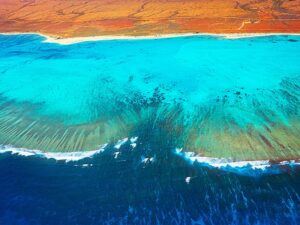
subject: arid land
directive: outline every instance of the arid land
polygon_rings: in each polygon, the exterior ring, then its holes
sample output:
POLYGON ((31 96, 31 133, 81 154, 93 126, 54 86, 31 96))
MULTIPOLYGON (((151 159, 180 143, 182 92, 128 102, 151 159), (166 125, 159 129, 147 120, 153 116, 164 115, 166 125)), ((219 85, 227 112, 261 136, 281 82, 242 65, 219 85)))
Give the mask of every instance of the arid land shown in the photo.
POLYGON ((143 36, 192 33, 212 33, 216 34, 245 33, 300 33, 300 0, 190 0, 111 0, 74 0, 70 1, 52 0, 0 0, 0 32, 4 33, 7 32, 35 32, 59 38, 98 36, 143 36))

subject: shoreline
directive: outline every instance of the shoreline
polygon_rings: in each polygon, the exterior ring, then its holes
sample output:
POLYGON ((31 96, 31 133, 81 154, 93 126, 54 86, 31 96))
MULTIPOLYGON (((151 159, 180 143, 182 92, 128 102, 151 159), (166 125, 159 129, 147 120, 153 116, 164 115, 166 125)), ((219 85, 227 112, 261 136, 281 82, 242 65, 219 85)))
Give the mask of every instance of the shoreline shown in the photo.
POLYGON ((0 35, 38 35, 46 39, 41 42, 48 43, 53 43, 63 45, 77 44, 78 43, 96 41, 102 41, 125 40, 141 40, 160 39, 164 39, 182 37, 187 37, 206 36, 217 37, 227 39, 236 39, 256 37, 262 37, 282 35, 287 36, 300 36, 300 33, 188 33, 168 34, 148 35, 142 36, 114 35, 116 36, 110 35, 98 36, 76 37, 69 37, 65 38, 57 37, 36 32, 7 32, 1 33, 0 31, 0 35))

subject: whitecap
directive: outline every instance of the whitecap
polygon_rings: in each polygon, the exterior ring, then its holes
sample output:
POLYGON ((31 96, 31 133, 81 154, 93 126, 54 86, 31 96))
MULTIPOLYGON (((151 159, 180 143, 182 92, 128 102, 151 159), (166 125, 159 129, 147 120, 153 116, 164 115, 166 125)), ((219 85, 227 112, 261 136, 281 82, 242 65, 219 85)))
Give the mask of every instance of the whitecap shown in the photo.
POLYGON ((117 159, 120 153, 121 152, 115 152, 114 154, 114 158, 117 159))
POLYGON ((114 148, 119 149, 120 149, 121 146, 125 144, 128 140, 127 136, 126 138, 124 138, 118 141, 117 144, 115 144, 114 148))
POLYGON ((133 143, 129 145, 133 148, 134 148, 138 145, 135 143, 133 143))
POLYGON ((191 177, 186 177, 185 180, 186 183, 189 184, 191 179, 191 177))
POLYGON ((136 137, 134 137, 130 138, 130 142, 133 143, 135 143, 138 139, 137 135, 136 137))
POLYGON ((44 152, 40 150, 35 150, 23 148, 17 148, 12 146, 6 145, 4 145, 0 146, 0 153, 6 153, 8 152, 12 154, 15 154, 27 157, 30 156, 38 156, 44 158, 50 159, 54 159, 58 161, 67 161, 65 162, 74 161, 78 161, 85 158, 90 158, 99 153, 103 152, 107 145, 108 144, 104 144, 99 147, 99 149, 90 151, 86 151, 78 152, 80 151, 72 152, 44 152))
POLYGON ((197 153, 191 152, 185 152, 181 149, 180 148, 176 148, 174 153, 192 162, 196 162, 202 164, 202 165, 216 168, 224 170, 228 170, 232 171, 234 168, 236 172, 240 169, 244 169, 257 170, 264 171, 270 168, 275 167, 281 165, 287 165, 291 166, 296 165, 300 165, 300 160, 298 161, 292 160, 279 162, 275 164, 270 162, 269 160, 264 160, 242 161, 234 161, 231 159, 222 158, 206 157, 195 154, 197 153))
POLYGON ((142 163, 147 163, 154 162, 155 158, 153 157, 146 157, 142 156, 141 159, 142 163))

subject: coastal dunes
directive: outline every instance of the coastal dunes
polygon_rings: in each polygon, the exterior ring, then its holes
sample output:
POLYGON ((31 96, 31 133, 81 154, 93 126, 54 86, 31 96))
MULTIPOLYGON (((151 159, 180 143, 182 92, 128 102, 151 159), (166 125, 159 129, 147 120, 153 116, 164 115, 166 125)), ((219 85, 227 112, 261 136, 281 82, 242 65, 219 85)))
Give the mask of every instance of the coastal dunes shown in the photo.
POLYGON ((37 32, 60 38, 74 37, 116 35, 140 36, 166 34, 195 33, 296 33, 300 32, 300 2, 296 0, 258 0, 254 1, 246 0, 212 0, 208 1, 184 0, 133 0, 129 1, 115 0, 76 0, 70 1, 48 0, 29 0, 25 1, 5 0, 1 0, 0 15, 0 32, 37 32))

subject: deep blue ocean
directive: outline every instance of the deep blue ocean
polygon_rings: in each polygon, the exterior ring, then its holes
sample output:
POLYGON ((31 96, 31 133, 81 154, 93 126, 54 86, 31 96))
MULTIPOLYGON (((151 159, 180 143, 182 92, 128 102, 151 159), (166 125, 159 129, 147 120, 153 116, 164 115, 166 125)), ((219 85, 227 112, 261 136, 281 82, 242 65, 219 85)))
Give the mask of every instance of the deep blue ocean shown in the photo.
POLYGON ((95 41, 66 45, 44 42, 46 38, 36 35, 0 35, 0 225, 21 224, 55 225, 78 224, 279 224, 300 224, 300 36, 273 36, 236 39, 208 36, 181 37, 160 39, 95 41), (253 166, 255 162, 259 162, 259 166, 253 166))
POLYGON ((0 224, 167 224, 299 224, 300 214, 300 166, 287 168, 284 172, 276 173, 263 173, 259 170, 248 174, 245 168, 235 172, 227 172, 219 169, 204 167, 197 163, 191 164, 176 155, 163 143, 158 143, 155 137, 155 142, 137 147, 136 151, 131 151, 129 146, 124 145, 121 149, 122 154, 115 158, 113 146, 91 159, 86 159, 75 162, 58 161, 36 157, 28 157, 13 155, 8 153, 0 155, 0 224), (155 156, 155 160, 146 162, 141 161, 146 156, 155 156), (192 178, 187 182, 186 177, 192 178))

